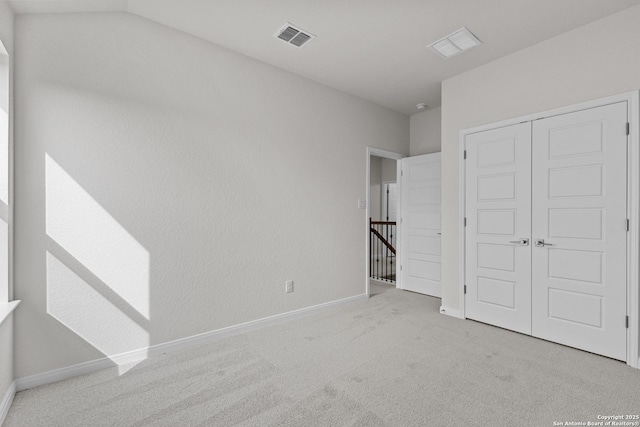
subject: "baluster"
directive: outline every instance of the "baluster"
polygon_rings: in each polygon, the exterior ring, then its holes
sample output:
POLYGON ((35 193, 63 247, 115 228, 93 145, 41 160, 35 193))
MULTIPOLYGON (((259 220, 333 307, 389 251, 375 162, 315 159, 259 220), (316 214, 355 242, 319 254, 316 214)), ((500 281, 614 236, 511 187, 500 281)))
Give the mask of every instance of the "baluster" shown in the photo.
MULTIPOLYGON (((387 280, 390 280, 389 264, 390 252, 389 248, 385 245, 386 251, 386 255, 385 264, 387 269, 387 273, 386 276, 387 280)), ((387 223, 385 224, 386 234, 386 239, 390 244, 389 232, 389 228, 388 217, 387 219, 387 223)))
MULTIPOLYGON (((376 261, 378 268, 378 272, 377 270, 376 275, 379 279, 380 277, 380 268, 382 267, 380 264, 380 245, 382 245, 382 242, 379 240, 381 239, 376 239, 378 242, 378 248, 376 251, 376 261)), ((379 230, 380 227, 381 226, 377 226, 375 230, 379 230)), ((379 233, 381 231, 378 231, 378 232, 379 233)))
MULTIPOLYGON (((394 265, 393 261, 394 257, 392 253, 390 260, 391 275, 391 279, 394 283, 395 281, 395 272, 394 265)), ((390 241, 391 245, 395 247, 395 243, 393 241, 393 237, 395 233, 394 229, 395 225, 391 223, 391 230, 390 241)))
MULTIPOLYGON (((377 265, 376 273, 376 277, 379 278, 380 276, 380 266, 379 257, 380 253, 379 250, 380 246, 380 242, 378 238, 376 238, 377 245, 376 246, 376 267, 377 265)), ((378 226, 376 226, 376 230, 378 230, 378 226)))
POLYGON ((373 240, 374 236, 372 232, 371 233, 372 224, 372 220, 370 216, 369 221, 369 231, 370 235, 369 260, 369 277, 372 277, 372 272, 373 256, 372 251, 373 253, 373 240))
MULTIPOLYGON (((389 276, 388 269, 388 259, 389 251, 387 246, 385 244, 384 248, 384 252, 385 256, 384 258, 385 274, 384 272, 385 281, 387 281, 389 276)), ((388 225, 386 222, 383 226, 385 231, 384 232, 385 239, 388 241, 388 225)))

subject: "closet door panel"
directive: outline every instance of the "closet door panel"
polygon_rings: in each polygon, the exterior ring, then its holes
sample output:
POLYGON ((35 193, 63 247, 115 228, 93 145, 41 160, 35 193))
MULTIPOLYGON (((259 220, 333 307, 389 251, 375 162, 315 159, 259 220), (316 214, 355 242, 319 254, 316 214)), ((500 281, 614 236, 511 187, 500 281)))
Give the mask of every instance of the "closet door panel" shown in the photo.
POLYGON ((610 105, 534 121, 533 125, 532 178, 532 335, 621 360, 626 360, 626 227, 627 137, 626 133, 627 113, 626 102, 610 105))
POLYGON ((524 123, 466 136, 465 144, 467 152, 466 167, 466 208, 467 226, 465 232, 466 248, 465 282, 467 286, 467 293, 465 297, 466 317, 483 322, 525 333, 531 334, 531 247, 529 243, 531 218, 531 123, 524 123))

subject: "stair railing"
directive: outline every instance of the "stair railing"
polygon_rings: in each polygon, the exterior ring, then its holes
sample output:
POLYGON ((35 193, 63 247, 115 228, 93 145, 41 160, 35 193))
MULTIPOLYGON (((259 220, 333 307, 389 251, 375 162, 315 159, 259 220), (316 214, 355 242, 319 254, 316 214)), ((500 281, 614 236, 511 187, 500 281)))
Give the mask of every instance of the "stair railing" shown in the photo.
POLYGON ((396 282, 396 265, 395 261, 396 253, 395 245, 396 239, 396 221, 373 221, 370 217, 370 278, 377 280, 392 283, 396 282))

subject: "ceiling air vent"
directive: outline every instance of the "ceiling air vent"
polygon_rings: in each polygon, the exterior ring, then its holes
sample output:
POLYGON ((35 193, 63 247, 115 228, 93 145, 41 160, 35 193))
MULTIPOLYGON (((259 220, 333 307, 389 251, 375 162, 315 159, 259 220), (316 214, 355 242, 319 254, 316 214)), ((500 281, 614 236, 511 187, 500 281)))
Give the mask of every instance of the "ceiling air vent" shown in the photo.
POLYGON ((441 56, 446 59, 457 55, 471 48, 481 44, 481 41, 470 32, 466 27, 463 27, 458 30, 439 40, 428 46, 441 56))
POLYGON ((314 35, 291 24, 288 23, 278 30, 278 32, 274 36, 293 46, 300 48, 307 44, 311 40, 316 37, 314 35))

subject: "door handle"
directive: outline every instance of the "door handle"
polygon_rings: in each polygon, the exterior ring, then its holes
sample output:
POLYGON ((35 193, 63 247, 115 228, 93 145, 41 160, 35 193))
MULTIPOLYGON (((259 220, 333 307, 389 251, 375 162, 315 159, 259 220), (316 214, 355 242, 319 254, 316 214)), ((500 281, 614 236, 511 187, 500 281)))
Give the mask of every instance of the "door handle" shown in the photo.
POLYGON ((527 238, 523 238, 518 240, 513 241, 509 241, 509 243, 520 244, 518 245, 524 246, 528 246, 529 244, 529 239, 527 238))
POLYGON ((553 246, 553 244, 544 242, 544 239, 536 239, 534 243, 535 246, 538 247, 553 246))

